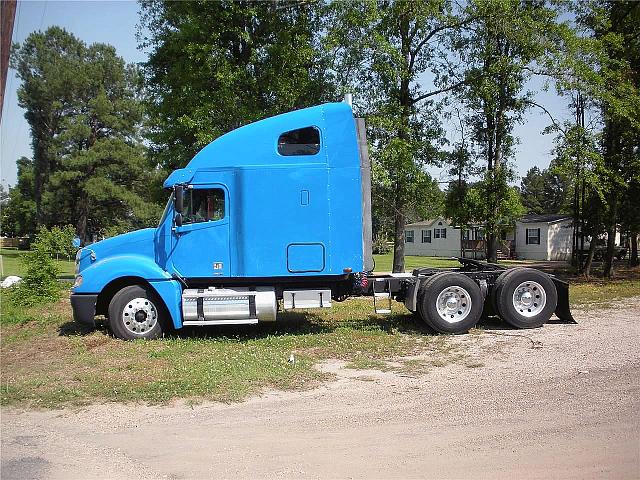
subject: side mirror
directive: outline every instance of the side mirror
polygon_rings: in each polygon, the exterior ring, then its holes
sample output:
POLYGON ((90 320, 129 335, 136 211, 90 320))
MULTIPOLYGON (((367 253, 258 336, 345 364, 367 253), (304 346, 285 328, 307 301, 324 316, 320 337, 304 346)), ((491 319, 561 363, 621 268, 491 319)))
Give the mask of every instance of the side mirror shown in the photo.
POLYGON ((183 225, 183 221, 182 214, 180 213, 176 213, 174 220, 175 224, 176 227, 180 227, 183 225))
POLYGON ((176 185, 174 188, 174 208, 176 213, 182 213, 183 211, 183 197, 184 187, 181 185, 176 185))
POLYGON ((72 246, 76 248, 80 248, 81 244, 81 239, 77 237, 75 237, 72 241, 72 246))

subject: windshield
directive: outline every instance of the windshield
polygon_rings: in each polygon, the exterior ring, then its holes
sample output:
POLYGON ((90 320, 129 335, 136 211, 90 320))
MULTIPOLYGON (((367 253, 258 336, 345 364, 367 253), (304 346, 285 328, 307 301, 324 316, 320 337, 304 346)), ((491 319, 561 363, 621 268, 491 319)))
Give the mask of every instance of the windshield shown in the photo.
POLYGON ((162 225, 165 220, 170 208, 171 203, 172 204, 174 196, 173 193, 171 193, 159 222, 159 226, 162 225))

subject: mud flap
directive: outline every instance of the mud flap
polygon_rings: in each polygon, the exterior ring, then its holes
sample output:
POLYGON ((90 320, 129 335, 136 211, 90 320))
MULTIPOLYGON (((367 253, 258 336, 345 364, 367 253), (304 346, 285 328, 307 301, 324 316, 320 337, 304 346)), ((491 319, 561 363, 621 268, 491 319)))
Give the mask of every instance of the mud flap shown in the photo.
POLYGON ((555 312, 556 316, 565 323, 570 323, 577 324, 570 311, 569 298, 569 284, 554 277, 551 277, 556 287, 558 300, 555 312))

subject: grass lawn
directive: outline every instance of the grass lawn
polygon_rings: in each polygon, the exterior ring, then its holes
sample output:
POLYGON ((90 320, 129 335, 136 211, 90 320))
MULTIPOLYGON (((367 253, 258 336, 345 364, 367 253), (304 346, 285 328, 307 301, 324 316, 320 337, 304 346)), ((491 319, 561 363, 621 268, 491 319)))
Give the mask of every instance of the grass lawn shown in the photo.
MULTIPOLYGON (((24 276, 25 272, 24 266, 20 259, 23 255, 28 254, 28 252, 15 249, 0 249, 0 253, 2 270, 0 273, 2 279, 10 275, 24 276)), ((75 266, 73 258, 69 261, 65 259, 54 260, 54 262, 58 268, 59 272, 58 278, 73 278, 75 266)))
MULTIPOLYGON (((453 258, 439 257, 413 256, 405 256, 405 271, 410 272, 414 269, 420 267, 445 268, 455 268, 460 266, 458 260, 453 258)), ((375 263, 375 272, 392 272, 393 253, 381 255, 373 255, 375 263)), ((513 261, 505 260, 498 263, 508 265, 521 265, 534 262, 530 261, 513 261)))
MULTIPOLYGON (((113 338, 103 325, 94 331, 85 330, 72 322, 69 300, 65 293, 59 302, 29 309, 17 308, 2 301, 0 352, 0 400, 2 404, 49 408, 106 401, 139 401, 159 403, 182 397, 194 402, 204 399, 228 402, 241 400, 266 388, 289 390, 312 388, 328 378, 313 366, 324 359, 342 359, 352 368, 370 368, 417 374, 454 362, 473 368, 479 365, 449 335, 433 335, 399 303, 394 303, 392 316, 373 315, 371 298, 357 298, 334 304, 332 309, 280 314, 277 323, 248 326, 185 329, 162 340, 126 342, 113 338), (422 360, 400 358, 422 353, 422 360), (288 362, 291 354, 296 358, 294 363, 288 362)), ((640 280, 574 284, 569 291, 572 306, 605 304, 618 297, 640 296, 640 280)))

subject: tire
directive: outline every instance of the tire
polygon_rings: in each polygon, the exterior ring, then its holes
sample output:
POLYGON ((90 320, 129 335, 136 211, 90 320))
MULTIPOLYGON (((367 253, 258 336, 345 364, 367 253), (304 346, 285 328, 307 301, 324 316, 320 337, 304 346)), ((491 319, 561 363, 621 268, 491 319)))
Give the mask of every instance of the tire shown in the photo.
POLYGON ((501 273, 496 280, 491 293, 491 306, 494 314, 499 315, 498 311, 497 300, 497 293, 504 283, 506 276, 512 272, 526 267, 514 267, 509 269, 508 269, 501 273))
POLYGON ((557 293, 554 283, 548 275, 537 270, 526 268, 518 268, 508 272, 494 291, 497 312, 501 318, 509 324, 517 328, 537 328, 547 322, 557 307, 557 293))
POLYGON ((478 285, 470 278, 460 273, 446 272, 432 277, 422 286, 419 295, 418 310, 424 322, 438 332, 456 334, 465 333, 476 325, 482 313, 483 305, 482 293, 478 285))
POLYGON ((139 285, 126 286, 116 293, 110 302, 108 310, 109 316, 109 326, 115 336, 121 339, 129 340, 138 339, 156 339, 162 336, 168 324, 168 314, 163 302, 151 288, 139 285))

